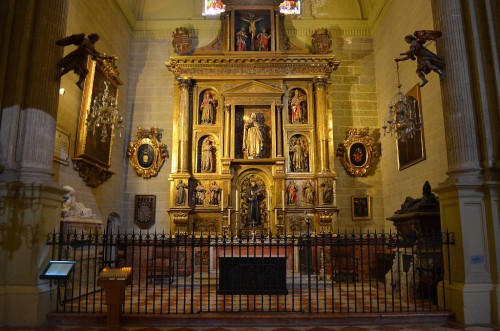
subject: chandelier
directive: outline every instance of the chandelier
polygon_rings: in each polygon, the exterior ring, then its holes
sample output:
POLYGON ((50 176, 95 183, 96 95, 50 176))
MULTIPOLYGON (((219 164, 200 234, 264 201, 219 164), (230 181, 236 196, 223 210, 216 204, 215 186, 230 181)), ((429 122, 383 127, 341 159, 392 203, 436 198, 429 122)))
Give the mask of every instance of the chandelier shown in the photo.
POLYGON ((384 131, 384 135, 387 133, 396 134, 396 138, 402 142, 404 142, 408 139, 413 139, 416 131, 420 130, 423 124, 418 112, 418 106, 414 98, 407 98, 401 91, 402 84, 400 83, 399 66, 396 61, 397 76, 398 80, 397 88, 398 88, 396 95, 394 97, 395 102, 391 99, 387 118, 382 128, 384 131))
POLYGON ((120 130, 120 138, 121 136, 121 130, 123 127, 123 117, 118 112, 118 107, 116 98, 110 94, 109 88, 110 82, 108 81, 104 81, 105 87, 104 91, 95 96, 86 121, 87 127, 91 130, 94 135, 96 131, 100 131, 101 142, 106 142, 108 137, 109 131, 111 132, 111 139, 114 139, 114 130, 116 129, 120 130))

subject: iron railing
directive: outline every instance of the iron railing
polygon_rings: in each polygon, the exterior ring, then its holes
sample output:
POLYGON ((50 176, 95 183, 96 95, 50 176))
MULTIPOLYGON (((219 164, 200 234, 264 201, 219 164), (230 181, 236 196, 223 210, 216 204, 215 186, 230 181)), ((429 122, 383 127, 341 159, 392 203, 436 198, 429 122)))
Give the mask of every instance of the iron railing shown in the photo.
POLYGON ((269 238, 254 236, 238 238, 209 233, 194 235, 171 235, 164 233, 135 232, 127 233, 53 233, 48 236, 47 242, 52 248, 52 260, 77 260, 77 266, 64 286, 59 286, 57 312, 105 313, 104 292, 96 283, 99 272, 105 267, 132 266, 132 284, 126 288, 126 298, 123 313, 144 314, 188 314, 210 312, 255 312, 352 313, 421 312, 446 310, 444 291, 438 294, 438 283, 444 279, 444 272, 450 272, 449 258, 446 266, 442 257, 453 243, 453 233, 427 234, 425 238, 408 240, 395 233, 366 233, 346 232, 334 235, 294 235, 269 238))

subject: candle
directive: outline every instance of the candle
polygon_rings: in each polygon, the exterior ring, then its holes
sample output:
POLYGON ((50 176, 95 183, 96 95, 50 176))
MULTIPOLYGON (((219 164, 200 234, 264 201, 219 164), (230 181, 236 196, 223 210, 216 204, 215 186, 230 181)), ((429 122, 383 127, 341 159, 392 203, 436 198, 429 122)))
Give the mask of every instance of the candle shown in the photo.
POLYGON ((268 199, 267 208, 268 212, 270 209, 270 192, 271 191, 267 190, 267 197, 268 198, 267 201, 268 199))
POLYGON ((224 207, 224 192, 225 191, 221 190, 221 212, 223 211, 224 207))
POLYGON ((239 197, 238 190, 236 190, 236 196, 235 198, 236 202, 235 209, 237 213, 239 210, 239 197))
POLYGON ((277 210, 275 210, 274 217, 275 215, 274 219, 275 217, 275 225, 279 224, 278 223, 277 216, 277 210))
POLYGON ((228 217, 228 226, 230 226, 231 222, 230 223, 231 218, 230 213, 230 208, 228 208, 228 213, 227 211, 228 217))
POLYGON ((283 213, 285 209, 285 192, 286 191, 282 190, 282 209, 283 213))

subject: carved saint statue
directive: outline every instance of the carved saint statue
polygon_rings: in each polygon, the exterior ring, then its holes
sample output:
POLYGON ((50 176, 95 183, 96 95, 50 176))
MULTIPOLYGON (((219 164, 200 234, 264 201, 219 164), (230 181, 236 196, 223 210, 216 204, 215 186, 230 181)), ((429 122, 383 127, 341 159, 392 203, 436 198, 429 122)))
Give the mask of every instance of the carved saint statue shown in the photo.
POLYGON ((212 93, 208 91, 206 91, 203 98, 202 102, 200 106, 201 118, 201 124, 213 124, 215 123, 216 113, 216 101, 213 97, 212 93))
POLYGON ((193 196, 195 205, 198 205, 203 206, 205 202, 205 192, 207 192, 199 180, 194 190, 193 196))
POLYGON ((291 160, 292 170, 294 172, 302 172, 307 171, 307 147, 306 142, 301 142, 301 139, 296 139, 294 144, 290 147, 290 153, 294 155, 292 156, 291 160))
POLYGON ((262 31, 257 35, 257 50, 260 51, 268 51, 269 49, 269 41, 271 37, 271 35, 266 33, 266 29, 262 27, 262 31))
POLYGON ((250 117, 246 116, 243 117, 244 122, 243 143, 243 151, 247 153, 247 158, 250 159, 257 158, 261 157, 264 147, 264 140, 260 125, 257 121, 256 114, 252 112, 250 117))
POLYGON ((186 194, 185 189, 187 188, 187 184, 184 183, 182 179, 180 179, 176 187, 176 196, 175 201, 176 205, 184 205, 186 197, 186 194))
POLYGON ((260 201, 264 198, 264 194, 263 189, 259 186, 254 178, 252 178, 249 185, 246 193, 246 197, 248 204, 248 214, 246 222, 246 226, 257 226, 262 224, 261 219, 260 201))
POLYGON ((306 123, 306 96, 298 89, 294 89, 293 96, 290 100, 290 123, 306 123))
POLYGON ((251 48, 250 50, 254 51, 254 42, 256 35, 257 30, 256 25, 256 23, 262 20, 264 18, 261 18, 255 19, 255 15, 254 14, 250 14, 248 19, 244 18, 241 18, 241 21, 245 22, 249 24, 248 30, 250 34, 251 42, 251 48))
POLYGON ((247 49, 247 43, 248 37, 245 31, 245 28, 241 28, 236 34, 236 47, 237 51, 246 51, 247 49))
POLYGON ((209 204, 213 206, 215 206, 219 205, 219 200, 220 188, 215 181, 211 184, 210 189, 210 195, 209 204))
POLYGON ((214 153, 215 148, 213 145, 212 141, 208 138, 206 138, 203 143, 202 145, 201 162, 201 172, 214 172, 215 170, 214 153))
POLYGON ((416 74, 423 80, 419 87, 422 87, 427 84, 426 74, 427 74, 433 71, 439 74, 440 80, 444 79, 445 75, 443 71, 445 67, 445 63, 443 59, 426 48, 425 43, 429 40, 436 40, 443 34, 439 31, 431 30, 422 30, 420 31, 415 31, 413 35, 408 35, 404 38, 407 43, 410 44, 410 49, 406 52, 400 53, 403 57, 395 59, 396 62, 408 60, 408 59, 417 60, 417 65, 416 74))

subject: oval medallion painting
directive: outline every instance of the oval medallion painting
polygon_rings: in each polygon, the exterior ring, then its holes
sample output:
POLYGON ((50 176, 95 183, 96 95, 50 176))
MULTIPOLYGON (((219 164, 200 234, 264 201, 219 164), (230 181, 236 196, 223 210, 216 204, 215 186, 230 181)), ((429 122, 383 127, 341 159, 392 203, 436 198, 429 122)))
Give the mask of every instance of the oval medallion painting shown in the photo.
POLYGON ((349 157, 352 164, 357 167, 361 167, 365 165, 366 164, 367 156, 366 148, 364 144, 362 143, 355 143, 353 144, 352 144, 349 150, 349 157))
POLYGON ((148 144, 143 144, 139 146, 138 153, 137 158, 138 156, 138 162, 141 167, 146 169, 151 167, 153 165, 154 159, 155 158, 154 151, 152 146, 148 144))

